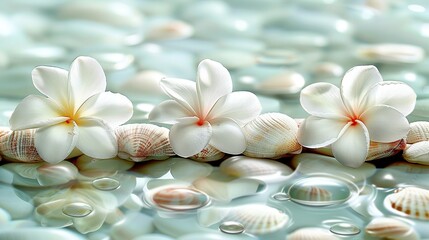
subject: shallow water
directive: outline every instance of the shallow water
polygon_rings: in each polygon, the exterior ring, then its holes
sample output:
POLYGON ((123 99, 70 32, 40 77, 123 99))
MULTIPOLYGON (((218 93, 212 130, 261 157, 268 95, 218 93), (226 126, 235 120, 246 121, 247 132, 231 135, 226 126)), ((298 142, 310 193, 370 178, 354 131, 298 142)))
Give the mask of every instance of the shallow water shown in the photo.
MULTIPOLYGON (((415 110, 408 118, 410 122, 429 119, 429 60, 425 55, 429 48, 427 25, 429 4, 424 1, 391 1, 375 0, 346 2, 338 0, 325 1, 237 0, 224 1, 170 0, 82 1, 49 0, 33 1, 0 1, 0 122, 0 126, 8 126, 8 120, 14 108, 27 94, 39 94, 32 84, 30 71, 37 65, 49 65, 67 68, 78 55, 92 56, 100 62, 107 75, 108 90, 126 95, 134 103, 134 114, 129 123, 148 123, 147 116, 155 105, 166 99, 158 85, 158 80, 164 76, 194 79, 198 62, 206 58, 219 61, 231 72, 235 90, 255 91, 263 106, 263 112, 282 112, 294 118, 304 118, 307 114, 299 105, 299 91, 305 86, 320 81, 338 84, 346 71, 353 66, 371 64, 377 66, 385 80, 399 80, 407 83, 416 91, 418 98, 415 110), (400 46, 385 46, 392 43, 400 46)), ((57 165, 2 163, 0 170, 0 239, 134 239, 284 239, 294 231, 306 227, 321 228, 323 232, 340 239, 372 239, 365 232, 365 228, 372 219, 385 216, 403 221, 417 231, 421 239, 429 238, 429 218, 422 212, 418 216, 393 209, 388 196, 411 186, 429 190, 429 170, 426 166, 407 163, 398 156, 372 162, 356 170, 340 166, 336 161, 319 155, 304 155, 300 158, 276 160, 289 166, 293 171, 277 166, 278 170, 263 176, 230 176, 218 168, 221 162, 191 164, 189 160, 175 158, 134 164, 120 159, 97 160, 81 157, 57 165), (248 219, 255 221, 264 219, 263 213, 272 213, 271 223, 247 223, 248 219), (242 211, 255 214, 243 217, 242 211)))

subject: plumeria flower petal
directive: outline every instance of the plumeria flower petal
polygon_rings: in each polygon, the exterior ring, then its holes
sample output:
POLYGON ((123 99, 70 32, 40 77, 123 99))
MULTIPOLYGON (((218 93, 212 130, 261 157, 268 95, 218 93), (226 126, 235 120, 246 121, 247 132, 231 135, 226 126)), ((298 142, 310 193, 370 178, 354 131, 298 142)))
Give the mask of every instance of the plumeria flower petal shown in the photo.
POLYGON ((362 122, 358 120, 354 125, 350 123, 346 125, 346 129, 339 139, 332 144, 332 150, 334 155, 340 163, 346 166, 356 168, 360 166, 365 160, 367 156, 369 147, 369 141, 368 130, 362 122))
POLYGON ((370 141, 387 143, 396 141, 406 136, 409 129, 409 124, 405 116, 413 111, 416 100, 416 95, 413 90, 404 83, 396 82, 383 82, 380 74, 374 66, 358 66, 351 69, 345 74, 339 90, 333 85, 326 83, 318 83, 308 86, 302 90, 300 100, 304 109, 312 115, 303 122, 298 131, 298 140, 303 146, 311 148, 318 148, 331 145, 333 154, 339 162, 351 167, 358 167, 364 162, 367 156, 370 141))
POLYGON ((154 108, 149 115, 149 120, 164 123, 174 124, 170 131, 170 142, 176 154, 183 157, 188 157, 197 154, 205 147, 210 144, 222 151, 232 154, 237 154, 242 153, 245 149, 245 140, 241 127, 261 113, 261 105, 258 99, 253 93, 245 92, 232 92, 232 81, 228 70, 219 63, 209 60, 204 60, 199 64, 196 82, 180 79, 173 79, 167 78, 160 81, 161 87, 164 91, 172 100, 168 100, 163 102, 154 108))
POLYGON ((12 130, 20 130, 32 128, 40 128, 36 131, 35 140, 36 148, 40 156, 47 162, 56 163, 64 159, 76 148, 91 157, 100 158, 108 158, 116 155, 117 149, 116 139, 112 127, 125 123, 131 118, 133 110, 132 103, 122 95, 109 92, 104 92, 106 88, 106 80, 105 75, 99 63, 94 59, 87 57, 79 57, 72 63, 70 72, 61 69, 50 67, 37 67, 32 71, 33 83, 38 90, 47 97, 29 95, 17 106, 11 117, 9 122, 12 130))
POLYGON ((212 129, 210 123, 206 121, 202 125, 198 124, 199 120, 197 117, 189 117, 180 119, 178 123, 172 126, 169 134, 170 140, 171 145, 174 152, 178 155, 184 157, 189 157, 199 152, 209 143, 212 133, 212 129))
POLYGON ((52 163, 57 163, 65 159, 72 151, 75 147, 77 142, 78 137, 77 126, 74 122, 68 124, 64 122, 59 124, 58 124, 41 128, 38 129, 35 134, 35 146, 39 155, 43 159, 47 162, 52 163))

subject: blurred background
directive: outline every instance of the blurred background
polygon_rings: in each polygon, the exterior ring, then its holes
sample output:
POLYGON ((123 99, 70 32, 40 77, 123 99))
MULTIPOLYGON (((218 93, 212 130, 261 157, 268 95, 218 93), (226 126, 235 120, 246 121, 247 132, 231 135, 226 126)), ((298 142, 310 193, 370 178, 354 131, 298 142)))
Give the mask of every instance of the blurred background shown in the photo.
POLYGON ((412 86, 419 96, 416 110, 409 117, 411 121, 429 119, 429 60, 425 54, 429 49, 429 2, 424 0, 356 0, 352 1, 330 0, 231 0, 227 1, 215 0, 202 1, 196 0, 37 0, 0 1, 0 126, 7 126, 9 116, 20 100, 29 94, 39 94, 32 84, 30 71, 37 65, 50 65, 69 69, 72 60, 80 55, 90 56, 98 60, 105 70, 108 81, 108 90, 121 93, 129 97, 134 103, 135 113, 131 122, 146 122, 148 112, 165 98, 158 85, 159 80, 165 76, 194 80, 198 63, 203 59, 209 58, 220 62, 229 69, 233 78, 235 90, 247 90, 255 92, 261 100, 265 112, 283 112, 295 118, 301 118, 307 116, 299 104, 299 91, 305 86, 314 82, 324 81, 338 85, 346 71, 353 66, 369 64, 377 66, 385 80, 396 80, 405 82, 412 86))

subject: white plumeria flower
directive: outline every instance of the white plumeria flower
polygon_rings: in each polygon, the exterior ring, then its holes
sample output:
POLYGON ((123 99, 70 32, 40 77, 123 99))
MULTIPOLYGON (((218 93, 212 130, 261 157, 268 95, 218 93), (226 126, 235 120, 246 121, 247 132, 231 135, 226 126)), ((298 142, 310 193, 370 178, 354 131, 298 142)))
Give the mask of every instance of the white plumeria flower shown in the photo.
POLYGON ((165 93, 172 99, 163 102, 154 108, 149 115, 149 119, 156 122, 174 124, 171 128, 169 137, 172 148, 177 155, 184 157, 188 157, 198 153, 209 144, 223 152, 231 154, 240 154, 246 149, 246 141, 240 126, 242 126, 260 114, 261 110, 261 105, 258 99, 253 93, 247 92, 232 92, 232 82, 231 77, 227 69, 217 62, 209 60, 203 60, 198 67, 197 79, 196 83, 190 80, 167 78, 162 79, 160 84, 165 93))
POLYGON ((315 83, 302 90, 300 100, 302 107, 312 115, 303 122, 298 131, 298 142, 307 148, 317 148, 331 145, 332 151, 335 158, 344 165, 352 167, 359 167, 366 159, 369 147, 370 141, 386 143, 395 141, 405 137, 409 129, 409 123, 405 117, 413 111, 416 100, 416 95, 410 87, 402 82, 388 81, 383 81, 381 75, 374 66, 358 66, 349 70, 345 75, 341 83, 341 89, 329 83, 315 83))
POLYGON ((38 128, 35 134, 35 146, 40 156, 49 163, 56 163, 65 159, 75 147, 85 154, 95 158, 107 158, 115 156, 117 152, 117 144, 115 135, 112 127, 123 123, 129 120, 133 112, 132 104, 124 95, 106 92, 106 79, 103 69, 95 59, 87 57, 78 57, 72 64, 69 72, 60 68, 43 66, 37 67, 32 71, 32 78, 34 86, 45 96, 31 95, 27 97, 17 106, 10 119, 11 130, 20 130, 34 128, 38 128))

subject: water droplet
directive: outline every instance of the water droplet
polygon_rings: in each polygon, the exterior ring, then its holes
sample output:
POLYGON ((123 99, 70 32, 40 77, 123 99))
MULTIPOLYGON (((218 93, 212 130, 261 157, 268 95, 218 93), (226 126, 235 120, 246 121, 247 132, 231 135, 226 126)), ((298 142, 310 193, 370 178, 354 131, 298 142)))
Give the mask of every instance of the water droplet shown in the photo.
POLYGON ((356 235, 360 233, 360 228, 353 224, 347 223, 339 223, 332 226, 331 225, 330 231, 335 234, 342 235, 356 235))
POLYGON ((227 221, 220 224, 219 229, 223 232, 229 234, 238 234, 243 233, 245 229, 244 225, 238 222, 231 221, 227 221))
POLYGON ((169 188, 165 188, 158 191, 153 195, 152 199, 155 205, 159 206, 158 207, 176 211, 180 211, 193 210, 200 208, 207 205, 211 201, 207 194, 204 193, 197 190, 184 187, 171 187, 169 188))
POLYGON ((329 205, 338 204, 347 201, 353 194, 357 192, 357 187, 353 183, 349 183, 345 180, 341 180, 336 178, 323 176, 313 176, 311 177, 303 178, 294 183, 288 190, 288 194, 291 200, 297 203, 305 205, 316 206, 325 206, 329 205))
POLYGON ((290 200, 290 198, 288 194, 281 192, 277 193, 276 192, 273 196, 272 194, 272 198, 278 201, 285 201, 290 200))
POLYGON ((75 202, 77 203, 72 203, 65 205, 62 209, 62 211, 65 215, 76 218, 81 218, 89 215, 93 210, 93 208, 89 205, 85 203, 79 202, 75 202))
POLYGON ((101 178, 100 178, 93 180, 92 185, 96 188, 103 191, 111 191, 116 189, 120 187, 120 185, 119 181, 116 180, 111 178, 105 177, 101 178))

